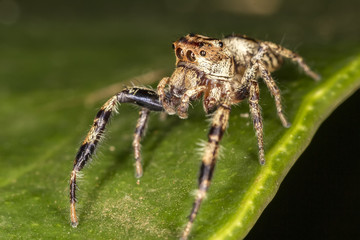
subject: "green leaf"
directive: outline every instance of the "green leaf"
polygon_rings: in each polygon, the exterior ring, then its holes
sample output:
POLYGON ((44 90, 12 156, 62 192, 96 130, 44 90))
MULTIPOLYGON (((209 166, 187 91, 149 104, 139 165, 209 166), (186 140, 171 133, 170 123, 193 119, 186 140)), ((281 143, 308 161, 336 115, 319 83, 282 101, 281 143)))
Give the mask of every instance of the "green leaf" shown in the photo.
POLYGON ((318 86, 304 95, 302 102, 295 116, 292 127, 286 131, 282 135, 271 148, 266 155, 267 164, 256 172, 245 193, 238 203, 238 206, 227 222, 217 231, 213 234, 210 239, 223 239, 233 236, 237 238, 243 238, 254 224, 257 218, 276 192, 282 180, 296 160, 308 145, 320 124, 334 109, 360 86, 360 56, 358 56, 339 71, 332 76, 325 80, 318 86))
MULTIPOLYGON (((170 115, 164 121, 159 114, 152 114, 147 134, 143 142, 144 175, 138 185, 134 176, 133 158, 131 146, 133 129, 136 123, 138 109, 125 104, 121 105, 110 126, 105 139, 91 164, 82 171, 84 175, 79 184, 78 204, 79 226, 75 230, 70 226, 69 217, 68 183, 75 154, 88 129, 97 110, 108 96, 99 91, 119 81, 154 72, 156 80, 171 73, 173 58, 169 49, 165 47, 180 30, 176 29, 165 34, 161 29, 155 29, 153 33, 147 32, 148 39, 134 36, 125 39, 123 32, 115 32, 119 25, 106 22, 93 25, 68 26, 63 23, 54 23, 48 26, 27 24, 3 31, 6 44, 1 45, 0 68, 1 85, 0 92, 1 133, 0 164, 0 237, 7 239, 168 239, 174 239, 180 234, 187 220, 194 198, 192 194, 196 188, 201 153, 199 143, 207 139, 208 123, 200 102, 196 102, 186 121, 170 115), (162 75, 153 70, 165 67, 169 71, 162 75)), ((208 195, 201 208, 191 235, 193 239, 239 239, 245 236, 276 192, 281 181, 299 156, 309 143, 317 128, 334 109, 360 86, 360 56, 358 48, 337 46, 330 50, 315 44, 302 49, 301 53, 323 76, 322 81, 316 82, 297 72, 294 66, 287 64, 274 75, 279 83, 291 128, 285 130, 277 117, 274 102, 265 85, 261 83, 261 102, 265 127, 266 165, 261 167, 258 163, 256 141, 251 121, 246 115, 248 108, 246 101, 232 109, 229 126, 222 143, 222 151, 208 195)), ((128 33, 133 33, 127 24, 121 22, 120 27, 128 33)))

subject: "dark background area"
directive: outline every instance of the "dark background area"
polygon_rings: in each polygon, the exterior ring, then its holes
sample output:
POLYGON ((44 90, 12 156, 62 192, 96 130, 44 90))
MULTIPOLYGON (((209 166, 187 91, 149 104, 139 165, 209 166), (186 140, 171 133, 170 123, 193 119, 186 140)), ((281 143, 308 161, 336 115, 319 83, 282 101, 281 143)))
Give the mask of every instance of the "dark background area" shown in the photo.
MULTIPOLYGON (((179 1, 131 1, 125 2, 113 1, 24 1, 0 0, 0 43, 9 36, 1 34, 2 30, 16 34, 19 28, 28 28, 36 35, 36 29, 59 27, 59 37, 64 28, 84 25, 88 26, 106 23, 132 29, 131 34, 121 37, 130 40, 149 38, 154 44, 166 44, 188 32, 197 32, 218 37, 234 32, 245 33, 254 37, 283 43, 291 48, 299 49, 304 41, 307 49, 317 45, 324 49, 351 52, 348 46, 359 46, 360 36, 360 18, 358 14, 360 3, 356 1, 255 1, 255 5, 245 1, 193 1, 189 0, 179 1)), ((360 143, 360 92, 358 91, 335 111, 322 125, 309 146, 285 178, 277 194, 248 235, 246 239, 353 239, 360 238, 359 230, 360 208, 360 159, 359 155, 360 143)), ((87 39, 73 39, 69 36, 65 38, 66 43, 58 43, 68 45, 72 42, 93 41, 107 30, 97 30, 87 39)), ((146 56, 143 61, 156 61, 156 55, 150 51, 151 56, 146 56)), ((315 65, 321 69, 321 61, 315 65)), ((323 56, 314 56, 319 61, 323 56)), ((131 56, 126 55, 132 62, 131 56)), ((20 32, 17 37, 22 37, 20 32)), ((33 88, 37 83, 32 83, 33 88)))
POLYGON ((360 145, 360 132, 359 128, 360 116, 359 112, 360 104, 360 90, 339 107, 320 127, 309 146, 297 161, 282 183, 277 194, 262 214, 258 221, 245 239, 359 239, 360 235, 358 226, 360 215, 360 193, 359 189, 360 163, 359 151, 360 145))

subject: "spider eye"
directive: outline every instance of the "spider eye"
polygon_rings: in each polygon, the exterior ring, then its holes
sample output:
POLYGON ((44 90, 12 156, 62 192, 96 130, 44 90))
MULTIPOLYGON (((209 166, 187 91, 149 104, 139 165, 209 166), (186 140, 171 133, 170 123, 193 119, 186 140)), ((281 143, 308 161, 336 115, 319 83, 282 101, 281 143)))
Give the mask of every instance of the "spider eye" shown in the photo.
POLYGON ((223 42, 220 41, 219 44, 219 45, 222 49, 223 45, 223 42))
POLYGON ((207 53, 203 50, 199 52, 201 53, 200 54, 201 56, 205 56, 206 54, 207 53))
POLYGON ((193 62, 194 60, 195 62, 196 57, 195 59, 195 55, 192 51, 188 50, 190 51, 187 51, 186 55, 189 61, 193 62))
POLYGON ((176 56, 180 59, 182 59, 184 57, 184 53, 182 49, 181 48, 177 48, 176 52, 176 56))
POLYGON ((175 49, 175 45, 173 43, 172 45, 172 49, 175 49))

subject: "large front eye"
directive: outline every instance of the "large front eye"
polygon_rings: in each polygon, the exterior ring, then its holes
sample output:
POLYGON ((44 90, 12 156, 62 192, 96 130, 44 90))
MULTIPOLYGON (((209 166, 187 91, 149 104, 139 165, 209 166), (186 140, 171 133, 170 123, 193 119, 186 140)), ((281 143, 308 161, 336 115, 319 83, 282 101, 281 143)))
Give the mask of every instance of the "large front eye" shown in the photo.
POLYGON ((193 62, 194 60, 195 62, 196 57, 195 59, 195 55, 192 51, 188 50, 190 51, 187 51, 186 55, 189 61, 193 62))
POLYGON ((182 49, 181 48, 177 48, 176 51, 176 56, 180 59, 182 59, 184 57, 184 53, 182 49))

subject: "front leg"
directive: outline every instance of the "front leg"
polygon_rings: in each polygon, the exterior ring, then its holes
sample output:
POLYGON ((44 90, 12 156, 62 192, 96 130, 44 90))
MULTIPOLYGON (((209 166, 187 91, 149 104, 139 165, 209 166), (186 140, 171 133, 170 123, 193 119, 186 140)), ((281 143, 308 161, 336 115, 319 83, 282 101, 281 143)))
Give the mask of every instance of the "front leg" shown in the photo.
POLYGON ((170 79, 169 77, 164 77, 159 83, 157 87, 157 92, 159 96, 160 100, 162 103, 162 105, 165 110, 169 115, 173 115, 176 113, 175 108, 170 102, 168 98, 166 97, 165 88, 168 83, 170 79))
POLYGON ((125 89, 108 100, 101 108, 94 120, 91 128, 81 146, 75 158, 70 180, 70 211, 71 225, 77 228, 78 222, 75 205, 76 201, 76 181, 77 175, 89 161, 93 155, 97 147, 99 142, 102 138, 106 126, 113 112, 116 111, 116 107, 118 103, 132 103, 142 107, 148 111, 164 111, 159 100, 159 96, 152 89, 134 88, 125 89))
POLYGON ((203 92, 206 88, 206 86, 196 86, 195 88, 187 90, 182 96, 181 99, 181 104, 178 106, 177 111, 179 117, 183 119, 185 119, 188 117, 187 110, 188 112, 189 103, 191 98, 195 97, 203 92))
POLYGON ((189 220, 181 237, 182 240, 186 240, 189 235, 194 221, 196 217, 199 210, 201 204, 206 195, 208 189, 213 175, 214 170, 219 149, 219 145, 227 126, 230 113, 230 106, 226 104, 219 106, 214 115, 212 120, 212 124, 208 134, 208 140, 202 160, 201 169, 200 167, 199 183, 197 192, 191 213, 190 212, 189 220))

